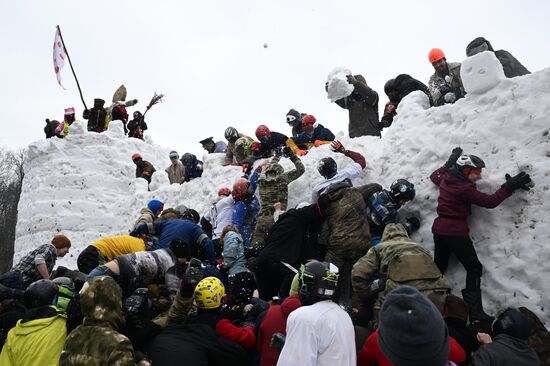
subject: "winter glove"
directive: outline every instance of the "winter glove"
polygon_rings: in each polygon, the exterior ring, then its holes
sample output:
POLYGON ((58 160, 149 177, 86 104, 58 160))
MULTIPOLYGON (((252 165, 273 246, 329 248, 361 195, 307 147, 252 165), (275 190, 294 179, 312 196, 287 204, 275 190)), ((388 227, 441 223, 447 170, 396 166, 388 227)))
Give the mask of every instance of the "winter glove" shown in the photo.
POLYGON ((372 302, 372 299, 377 297, 377 295, 385 290, 385 287, 386 283, 385 279, 375 279, 369 286, 366 290, 361 299, 364 303, 368 303, 372 302))
POLYGON ((506 182, 501 186, 511 193, 520 188, 524 190, 529 191, 532 186, 532 181, 529 175, 524 172, 520 172, 520 173, 512 177, 508 174, 505 175, 506 182))
POLYGON ((243 314, 245 317, 245 321, 250 322, 255 322, 258 316, 264 311, 264 306, 260 303, 256 303, 258 304, 248 304, 244 307, 243 314))
POLYGON ((410 235, 418 230, 420 226, 420 220, 416 217, 410 217, 406 219, 406 223, 404 225, 407 231, 408 235, 410 235))
POLYGON ((138 238, 136 237, 139 237, 141 235, 137 228, 133 229, 129 234, 130 236, 138 238))
POLYGON ((450 168, 454 166, 458 158, 462 155, 463 151, 461 147, 455 147, 452 151, 452 152, 447 161, 444 165, 446 166, 444 167, 450 168))
POLYGON ((453 92, 449 92, 444 95, 444 99, 446 103, 454 103, 456 100, 456 96, 453 92))
POLYGON ((346 153, 346 150, 340 141, 336 140, 335 140, 331 142, 331 149, 332 151, 344 154, 346 153))
POLYGON ((445 95, 450 92, 452 92, 452 89, 450 85, 448 84, 442 84, 438 89, 441 95, 445 95))
POLYGON ((283 151, 283 147, 279 146, 277 146, 274 150, 274 155, 277 157, 281 157, 283 154, 282 149, 283 151))
POLYGON ((358 80, 352 75, 346 75, 347 81, 350 84, 355 86, 358 82, 358 80))
POLYGON ((297 150, 296 153, 296 155, 301 156, 305 156, 308 152, 307 150, 297 150))
POLYGON ((85 109, 83 112, 82 117, 83 115, 83 119, 87 119, 85 120, 89 119, 90 115, 90 111, 89 109, 85 109))
POLYGON ((276 332, 278 333, 274 333, 271 339, 270 344, 271 347, 281 351, 285 343, 286 339, 286 338, 285 334, 280 333, 276 332))
POLYGON ((192 258, 189 262, 186 270, 184 274, 183 280, 180 288, 180 292, 182 296, 187 298, 191 297, 194 291, 197 284, 204 278, 204 274, 202 268, 202 263, 197 258, 192 258))
POLYGON ((315 140, 314 142, 314 146, 317 147, 321 146, 322 145, 326 144, 327 143, 321 140, 315 140))

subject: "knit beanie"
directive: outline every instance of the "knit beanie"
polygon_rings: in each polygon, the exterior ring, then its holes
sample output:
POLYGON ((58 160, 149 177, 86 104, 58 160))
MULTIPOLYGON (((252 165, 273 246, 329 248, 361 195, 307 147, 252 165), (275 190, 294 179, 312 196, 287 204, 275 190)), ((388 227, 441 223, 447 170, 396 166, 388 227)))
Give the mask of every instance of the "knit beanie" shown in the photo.
POLYGON ((157 214, 158 211, 161 206, 165 204, 162 201, 158 200, 151 200, 147 205, 149 209, 154 213, 152 214, 157 214))
POLYGON ((51 242, 57 249, 59 249, 72 246, 71 245, 71 241, 64 235, 62 234, 58 234, 54 236, 51 242))
POLYGON ((530 323, 527 317, 517 310, 513 308, 510 308, 505 310, 505 311, 498 315, 492 327, 495 335, 504 334, 520 339, 524 340, 528 339, 531 333, 531 328, 530 323))
POLYGON ((449 353, 449 336, 447 327, 438 309, 423 295, 415 288, 408 286, 401 286, 387 295, 379 317, 378 340, 381 351, 396 366, 423 366, 427 365, 442 366, 447 362, 449 353))

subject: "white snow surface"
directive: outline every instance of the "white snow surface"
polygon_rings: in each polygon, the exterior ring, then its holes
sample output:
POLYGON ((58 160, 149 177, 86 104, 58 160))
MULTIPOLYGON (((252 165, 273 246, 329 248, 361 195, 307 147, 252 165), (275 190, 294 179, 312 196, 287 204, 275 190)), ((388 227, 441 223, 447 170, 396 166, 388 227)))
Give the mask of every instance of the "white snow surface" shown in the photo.
MULTIPOLYGON (((488 165, 477 188, 491 194, 503 184, 505 173, 515 174, 521 170, 528 172, 536 184, 530 192, 518 191, 498 207, 491 210, 474 206, 470 221, 471 235, 484 268, 482 279, 485 308, 492 312, 505 306, 527 306, 536 312, 547 324, 550 320, 549 297, 550 262, 548 258, 548 246, 550 242, 550 172, 548 168, 550 156, 550 69, 511 79, 494 78, 500 73, 490 57, 481 54, 465 61, 464 65, 473 68, 463 75, 468 95, 454 104, 430 109, 422 92, 411 93, 400 104, 394 122, 381 139, 374 137, 340 138, 345 147, 363 154, 367 160, 367 168, 357 180, 356 185, 376 182, 388 187, 396 178, 407 178, 415 184, 417 191, 416 199, 401 210, 401 216, 420 215, 423 225, 412 237, 433 251, 431 226, 436 214, 438 189, 427 177, 445 162, 453 147, 462 146, 464 152, 481 156, 488 165), (489 75, 484 81, 471 82, 469 75, 489 75)), ((123 136, 121 123, 113 121, 108 132, 100 134, 85 131, 82 125, 73 125, 66 140, 52 139, 38 141, 30 145, 26 154, 25 175, 19 207, 14 261, 38 245, 48 242, 56 231, 64 233, 73 241, 71 252, 65 258, 58 260, 58 264, 76 268, 76 257, 82 249, 98 238, 128 233, 140 210, 151 199, 164 199, 166 208, 184 204, 205 214, 220 187, 231 187, 233 181, 242 175, 240 167, 222 167, 223 153, 204 156, 204 176, 182 185, 169 185, 164 169, 169 165, 169 148, 123 136), (136 151, 157 168, 149 192, 145 180, 134 178, 135 167, 130 157, 136 151)), ((314 149, 302 159, 306 168, 305 174, 289 186, 289 207, 310 199, 313 186, 322 179, 316 168, 317 161, 327 155, 333 156, 341 169, 352 162, 348 157, 330 152, 328 144, 314 149)), ((452 258, 447 274, 453 285, 454 293, 459 294, 465 283, 465 270, 452 258)), ((289 159, 282 159, 281 163, 285 169, 292 169, 289 159)))

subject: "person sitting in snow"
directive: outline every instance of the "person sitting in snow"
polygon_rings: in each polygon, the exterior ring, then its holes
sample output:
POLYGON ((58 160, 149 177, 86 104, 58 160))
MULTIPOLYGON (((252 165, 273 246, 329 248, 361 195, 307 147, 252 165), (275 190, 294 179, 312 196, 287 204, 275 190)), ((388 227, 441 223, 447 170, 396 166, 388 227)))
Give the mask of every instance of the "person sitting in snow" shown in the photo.
POLYGON ((455 147, 445 164, 430 175, 432 182, 439 187, 440 193, 438 200, 437 212, 438 216, 434 221, 432 228, 435 246, 434 251, 434 260, 440 270, 444 274, 447 268, 450 256, 453 252, 466 270, 466 288, 462 290, 463 297, 469 308, 470 320, 491 320, 492 318, 483 311, 480 282, 483 267, 477 256, 476 250, 469 236, 469 230, 467 219, 470 215, 472 204, 488 208, 495 208, 518 189, 528 190, 531 183, 530 176, 523 171, 512 178, 506 173, 506 181, 494 194, 486 194, 478 191, 475 183, 481 179, 481 173, 485 165, 482 159, 474 155, 463 155, 461 147, 455 147))
POLYGON ((274 155, 276 149, 285 146, 288 139, 286 135, 278 132, 272 131, 265 125, 261 125, 256 128, 255 134, 259 142, 253 142, 252 149, 253 155, 255 159, 264 158, 268 158, 274 155))
POLYGON ((133 161, 136 166, 136 178, 144 178, 149 183, 151 182, 151 178, 153 174, 156 170, 150 162, 143 160, 142 156, 139 153, 135 153, 131 156, 133 161))
MULTIPOLYGON (((359 187, 360 190, 365 200, 371 236, 371 244, 375 245, 379 243, 386 225, 392 223, 399 223, 398 210, 404 205, 415 198, 415 189, 414 185, 405 179, 398 179, 391 184, 389 191, 384 189, 378 184, 374 183, 359 187)), ((420 225, 419 219, 415 217, 408 217, 404 225, 409 236, 418 229, 420 225)))
POLYGON ((503 68, 505 76, 508 78, 530 74, 530 71, 523 66, 514 56, 507 51, 503 50, 499 50, 495 51, 489 41, 482 37, 478 37, 470 42, 466 48, 466 55, 469 57, 481 52, 485 51, 489 51, 494 53, 497 58, 500 62, 503 68))
POLYGON ((190 153, 186 153, 182 156, 181 160, 184 170, 184 174, 183 181, 188 182, 193 179, 201 177, 203 172, 203 162, 197 159, 195 155, 190 153))
MULTIPOLYGON (((379 123, 378 104, 379 98, 378 93, 368 86, 365 78, 361 75, 347 75, 347 82, 354 86, 353 92, 347 97, 334 101, 337 105, 349 111, 349 134, 350 138, 364 136, 381 136, 380 132, 379 123)), ((328 82, 324 87, 328 93, 328 82)))
POLYGON ((209 137, 200 141, 199 142, 202 146, 209 154, 216 153, 225 153, 227 148, 227 144, 222 141, 213 142, 213 137, 209 137))
POLYGON ((292 136, 294 137, 302 133, 303 133, 302 124, 302 117, 308 114, 303 114, 294 109, 290 109, 286 116, 286 121, 292 129, 292 136))
POLYGON ((143 139, 143 131, 148 129, 147 123, 145 121, 143 116, 140 111, 135 111, 133 114, 133 119, 129 121, 127 125, 128 131, 128 137, 132 137, 144 140, 143 139))
POLYGON ((429 53, 429 61, 434 68, 435 72, 429 79, 428 87, 431 94, 435 106, 440 106, 446 104, 452 104, 457 100, 465 96, 466 93, 462 84, 460 73, 461 63, 447 63, 444 52, 438 48, 433 48, 429 53))
POLYGON ((179 158, 177 151, 172 151, 168 154, 171 161, 171 165, 167 168, 165 170, 168 175, 169 180, 170 184, 180 184, 185 181, 184 172, 184 167, 182 163, 178 160, 179 158))
POLYGON ((83 118, 88 120, 87 129, 89 131, 94 131, 100 133, 104 131, 108 125, 108 113, 104 106, 106 101, 97 97, 94 101, 94 106, 89 110, 87 109, 83 111, 83 118))
POLYGON ((401 100, 411 92, 419 90, 425 93, 429 100, 430 106, 433 106, 433 102, 431 94, 427 86, 418 80, 417 80, 406 74, 400 74, 395 79, 391 79, 387 81, 384 87, 384 93, 388 96, 389 100, 386 104, 381 122, 381 128, 390 127, 396 114, 396 110, 401 100))
POLYGON ((305 115, 302 120, 302 124, 303 132, 287 141, 288 146, 299 156, 306 155, 308 150, 300 149, 300 145, 304 145, 308 147, 316 146, 317 147, 329 143, 335 139, 334 134, 327 128, 318 123, 316 119, 313 115, 305 115))

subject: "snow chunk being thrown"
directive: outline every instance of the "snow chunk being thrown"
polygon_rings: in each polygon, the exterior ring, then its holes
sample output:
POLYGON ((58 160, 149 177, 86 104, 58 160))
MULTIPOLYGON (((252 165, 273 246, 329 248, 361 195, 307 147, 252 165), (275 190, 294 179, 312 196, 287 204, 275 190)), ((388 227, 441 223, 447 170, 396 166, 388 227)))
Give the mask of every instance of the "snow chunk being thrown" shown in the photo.
POLYGON ((327 98, 332 102, 344 98, 348 96, 352 93, 354 89, 353 85, 349 84, 346 77, 348 75, 352 75, 351 71, 344 67, 335 67, 330 73, 327 80, 328 86, 327 98))

